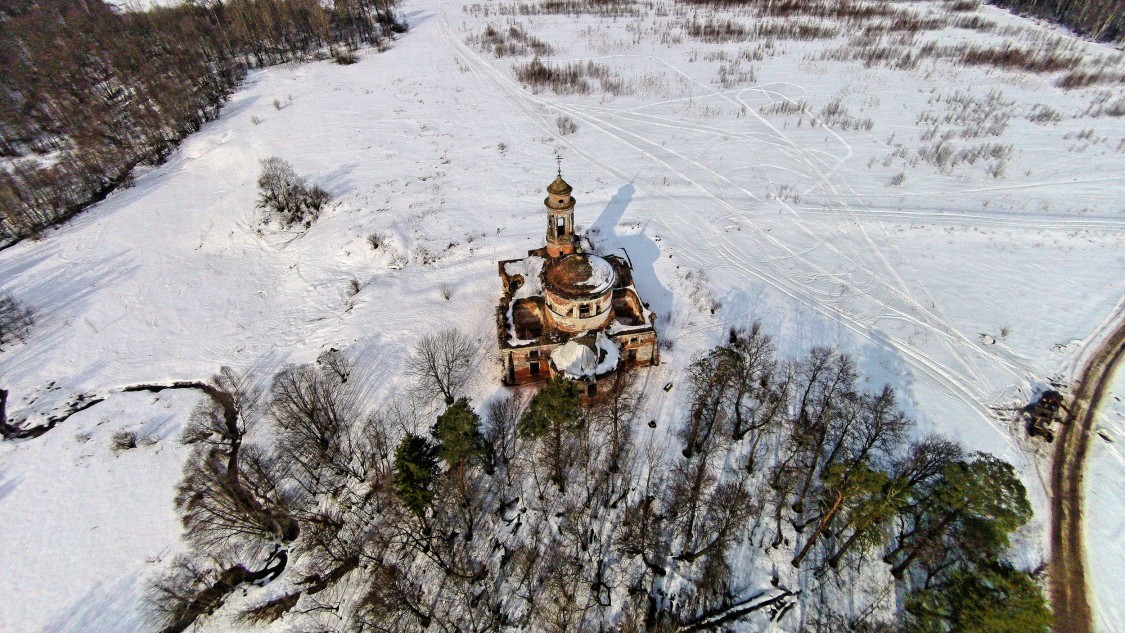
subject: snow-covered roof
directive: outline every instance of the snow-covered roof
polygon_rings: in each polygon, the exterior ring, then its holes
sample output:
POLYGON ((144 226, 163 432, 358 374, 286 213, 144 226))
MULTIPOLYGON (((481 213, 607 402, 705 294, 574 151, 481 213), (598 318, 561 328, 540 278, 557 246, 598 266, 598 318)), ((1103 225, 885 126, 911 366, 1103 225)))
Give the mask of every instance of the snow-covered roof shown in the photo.
POLYGON ((550 266, 546 274, 546 283, 548 290, 559 295, 575 298, 603 294, 613 288, 617 281, 617 274, 610 262, 600 256, 584 254, 573 254, 565 257, 550 266))
POLYGON ((516 333, 513 313, 515 304, 518 300, 541 295, 543 291, 541 272, 545 261, 542 257, 531 255, 523 259, 505 262, 503 264, 504 273, 510 277, 518 275, 523 278, 523 283, 512 295, 508 304, 506 316, 508 342, 511 346, 534 342, 530 340, 520 339, 516 333))
POLYGON ((513 301, 517 299, 540 295, 543 291, 541 276, 542 269, 545 261, 542 257, 531 255, 523 259, 505 262, 503 265, 504 273, 510 277, 520 275, 523 279, 523 284, 512 296, 513 301))
POLYGON ((611 371, 617 366, 620 356, 618 347, 612 340, 599 331, 595 335, 592 348, 589 342, 583 342, 578 338, 572 339, 552 352, 550 359, 556 370, 571 378, 580 378, 593 377, 611 371))

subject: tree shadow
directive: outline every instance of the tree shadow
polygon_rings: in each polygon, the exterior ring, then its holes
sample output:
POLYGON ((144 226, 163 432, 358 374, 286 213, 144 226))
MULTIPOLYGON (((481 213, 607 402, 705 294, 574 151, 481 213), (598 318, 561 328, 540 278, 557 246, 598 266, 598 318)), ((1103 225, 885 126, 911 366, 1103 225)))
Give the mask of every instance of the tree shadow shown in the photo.
POLYGON ((338 167, 322 177, 315 179, 315 184, 319 185, 325 189, 335 197, 339 197, 352 192, 354 188, 354 184, 349 175, 359 166, 359 162, 352 162, 338 167))
POLYGON ((149 629, 139 608, 138 599, 140 595, 138 584, 142 578, 139 571, 123 576, 111 585, 97 584, 83 595, 70 602, 65 608, 59 611, 41 631, 41 633, 69 633, 79 631, 112 631, 116 633, 128 633, 145 631, 149 629))
MULTIPOLYGON (((8 271, 19 272, 18 278, 12 279, 12 295, 34 311, 34 322, 25 341, 5 346, 2 353, 3 362, 0 366, 0 383, 21 383, 26 377, 39 375, 43 361, 41 354, 43 349, 64 349, 75 342, 73 332, 76 327, 93 327, 85 316, 98 291, 115 286, 137 273, 138 265, 123 253, 106 254, 85 265, 77 266, 60 261, 59 242, 47 242, 38 248, 15 253, 0 265, 0 278, 6 277, 8 271)), ((57 396, 61 397, 73 385, 105 366, 110 359, 95 359, 85 366, 73 364, 66 368, 66 376, 58 376, 57 396)), ((52 402, 43 402, 44 406, 52 406, 52 402)))
POLYGON ((0 471, 0 501, 1 501, 17 489, 22 481, 22 478, 18 476, 10 477, 7 474, 6 469, 0 471))
POLYGON ((405 20, 411 30, 415 29, 436 16, 433 11, 421 10, 416 10, 405 14, 405 20))
POLYGON ((905 412, 918 422, 919 412, 914 405, 914 398, 912 389, 914 380, 912 369, 899 350, 884 332, 873 328, 869 332, 869 340, 865 342, 856 353, 857 365, 861 373, 869 382, 866 389, 878 392, 884 384, 890 385, 896 392, 896 404, 905 412))

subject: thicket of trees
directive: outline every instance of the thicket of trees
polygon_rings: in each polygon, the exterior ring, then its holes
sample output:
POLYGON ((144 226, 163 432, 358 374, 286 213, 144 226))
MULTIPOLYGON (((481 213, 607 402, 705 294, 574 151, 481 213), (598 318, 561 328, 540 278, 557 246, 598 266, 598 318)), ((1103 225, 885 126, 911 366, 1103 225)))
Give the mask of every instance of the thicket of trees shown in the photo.
MULTIPOLYGON (((596 402, 583 406, 582 391, 566 380, 552 380, 528 400, 515 393, 477 407, 461 394, 464 374, 449 382, 448 365, 417 362, 444 347, 428 336, 415 351, 415 397, 375 405, 364 402, 356 370, 336 351, 313 364, 287 367, 275 377, 267 394, 257 394, 229 371, 217 380, 219 397, 198 410, 184 437, 196 447, 178 497, 194 556, 180 560, 154 588, 154 613, 170 631, 189 614, 210 613, 239 582, 272 579, 285 570, 285 594, 245 610, 246 621, 265 622, 289 615, 315 630, 442 631, 696 631, 744 620, 788 619, 803 631, 1048 631, 1051 618, 1036 580, 1005 562, 1008 539, 1031 515, 1025 492, 1010 464, 936 436, 916 437, 891 388, 865 392, 851 357, 818 347, 797 361, 778 359, 771 338, 755 327, 731 332, 727 342, 694 359, 686 379, 690 407, 675 425, 680 446, 637 442, 643 395, 628 374, 619 374, 596 402), (269 425, 268 442, 247 441, 254 423, 269 425)), ((472 345, 455 332, 436 337, 472 345)))
POLYGON ((1120 41, 1125 39, 1125 14, 1119 0, 986 0, 990 3, 1022 13, 1048 19, 1072 28, 1077 32, 1097 40, 1106 41, 1120 41))
POLYGON ((0 170, 0 243, 21 238, 61 222, 127 181, 134 166, 161 162, 182 139, 215 117, 248 68, 325 54, 337 55, 365 44, 376 44, 405 26, 396 21, 391 0, 240 0, 189 2, 174 7, 122 13, 101 0, 18 0, 0 5, 0 140, 0 159, 10 159, 10 169, 0 170))
POLYGON ((297 225, 307 228, 318 218, 321 212, 331 200, 331 195, 318 185, 309 185, 303 177, 298 175, 289 163, 278 157, 270 157, 260 161, 262 168, 257 182, 259 189, 258 207, 264 211, 266 223, 275 219, 283 227, 287 228, 297 225))

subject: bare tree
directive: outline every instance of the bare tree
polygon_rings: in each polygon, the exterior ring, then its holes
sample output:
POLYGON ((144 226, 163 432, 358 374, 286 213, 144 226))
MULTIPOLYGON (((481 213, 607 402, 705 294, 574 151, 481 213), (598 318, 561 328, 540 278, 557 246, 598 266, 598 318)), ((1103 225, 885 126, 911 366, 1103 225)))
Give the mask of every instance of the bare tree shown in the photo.
POLYGON ((649 466, 642 485, 624 510, 616 536, 617 551, 627 557, 640 557, 647 571, 637 583, 644 584, 644 577, 648 576, 649 584, 657 577, 667 576, 667 564, 671 558, 671 537, 665 515, 666 507, 663 493, 666 483, 664 476, 665 469, 661 455, 651 446, 648 455, 649 466))
POLYGON ((510 466, 517 452, 518 434, 518 423, 523 411, 525 403, 516 395, 508 395, 489 402, 486 408, 486 416, 487 425, 483 433, 487 458, 491 463, 494 470, 510 466))
POLYGON ((162 629, 188 617, 197 617, 213 610, 218 606, 211 600, 200 600, 201 592, 217 580, 217 565, 207 565, 188 555, 181 554, 174 559, 164 573, 149 584, 145 602, 146 612, 151 624, 162 629))
POLYGON ((9 293, 0 293, 0 346, 15 340, 24 340, 34 323, 34 313, 31 308, 17 301, 9 293))
POLYGON ((816 475, 824 471, 830 465, 831 443, 833 436, 840 437, 839 427, 835 422, 846 414, 856 396, 855 387, 857 376, 854 361, 848 356, 824 347, 816 347, 798 363, 795 392, 798 396, 796 416, 792 435, 798 455, 795 465, 803 472, 803 481, 793 505, 794 511, 800 514, 803 510, 804 502, 815 480, 816 475))
POLYGON ((316 362, 323 368, 335 374, 342 383, 346 383, 354 369, 354 362, 339 350, 335 348, 330 348, 319 355, 316 362))
POLYGON ((682 455, 689 459, 698 453, 709 453, 715 444, 715 434, 724 428, 730 411, 727 405, 736 382, 735 369, 737 353, 727 347, 718 347, 694 359, 688 370, 688 379, 691 407, 689 415, 678 432, 684 444, 682 455))
POLYGON ((263 453, 253 445, 242 446, 238 465, 239 476, 234 478, 220 451, 197 449, 185 464, 185 476, 177 488, 176 505, 182 511, 186 538, 202 550, 218 547, 233 546, 260 552, 273 543, 287 543, 295 539, 299 532, 298 523, 289 515, 287 495, 280 484, 279 463, 271 456, 263 453))
POLYGON ((268 410, 269 416, 277 425, 279 432, 278 440, 280 447, 299 474, 293 480, 309 494, 338 490, 345 479, 363 480, 364 474, 358 470, 355 430, 361 417, 354 392, 341 378, 339 373, 325 366, 292 365, 286 367, 275 376, 271 388, 271 398, 268 410))
POLYGON ((440 393, 448 406, 456 401, 456 396, 471 375, 471 363, 475 350, 475 344, 458 329, 453 328, 431 335, 424 336, 416 345, 414 355, 407 361, 406 368, 408 374, 412 377, 423 394, 429 397, 440 393))
POLYGON ((317 185, 309 186, 303 177, 299 176, 288 162, 276 156, 260 160, 262 168, 258 181, 260 193, 258 207, 266 211, 269 217, 276 219, 285 227, 302 223, 306 228, 314 221, 331 198, 329 193, 317 185))

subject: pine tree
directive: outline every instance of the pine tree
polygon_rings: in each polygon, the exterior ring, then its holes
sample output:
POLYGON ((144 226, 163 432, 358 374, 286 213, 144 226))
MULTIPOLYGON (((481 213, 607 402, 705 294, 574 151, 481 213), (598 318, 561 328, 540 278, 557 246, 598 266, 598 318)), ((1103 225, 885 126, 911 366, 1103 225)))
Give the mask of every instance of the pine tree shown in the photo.
POLYGON ((468 399, 463 396, 441 414, 430 432, 438 443, 438 455, 450 468, 484 455, 484 440, 480 430, 480 418, 473 410, 468 399))
POLYGON ((575 429, 581 423, 581 390, 574 382, 560 377, 555 377, 548 381, 545 386, 536 393, 519 422, 519 433, 526 438, 540 438, 549 430, 555 427, 559 429, 575 429))
POLYGON ((433 484, 438 472, 437 447, 425 438, 409 433, 400 443, 395 452, 394 469, 394 485, 396 494, 405 506, 420 518, 424 518, 427 509, 434 496, 433 484))
POLYGON ((911 528, 884 560, 896 561, 891 573, 898 577, 921 556, 929 552, 954 550, 974 560, 990 560, 998 556, 1008 544, 1009 534, 1027 522, 1032 514, 1026 491, 1011 464, 985 453, 973 453, 967 461, 956 461, 944 467, 940 477, 914 491, 903 512, 912 522, 911 528))
POLYGON ((992 563, 978 568, 957 570, 947 584, 910 594, 907 601, 907 632, 956 631, 960 633, 1049 633, 1052 619, 1040 589, 1028 574, 1002 563, 992 563))

